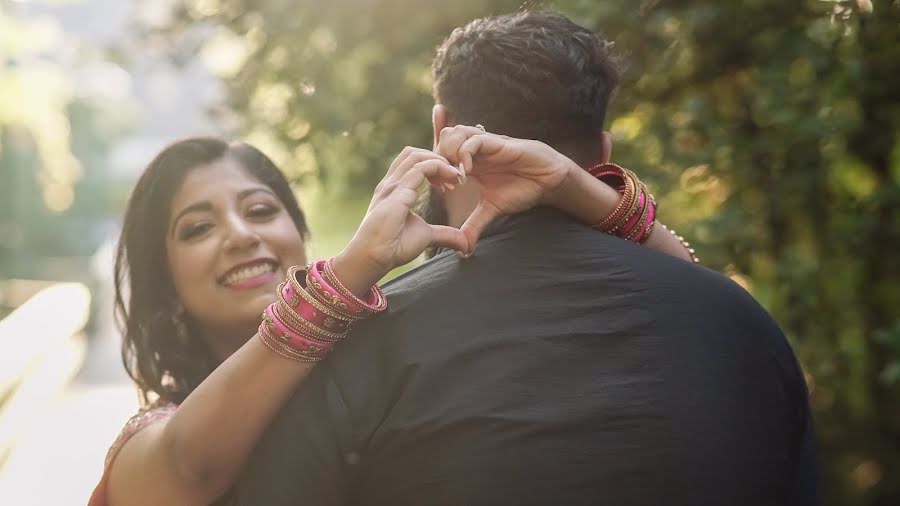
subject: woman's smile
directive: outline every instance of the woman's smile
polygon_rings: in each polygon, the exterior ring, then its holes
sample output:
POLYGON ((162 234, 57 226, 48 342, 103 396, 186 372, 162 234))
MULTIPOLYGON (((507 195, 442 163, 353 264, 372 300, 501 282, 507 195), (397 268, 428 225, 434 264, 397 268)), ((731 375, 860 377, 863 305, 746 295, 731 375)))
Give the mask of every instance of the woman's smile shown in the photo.
POLYGON ((223 286, 231 289, 240 290, 247 290, 270 284, 276 279, 276 275, 281 271, 280 265, 275 261, 271 259, 257 259, 249 262, 242 263, 228 270, 226 274, 220 277, 219 283, 223 286))

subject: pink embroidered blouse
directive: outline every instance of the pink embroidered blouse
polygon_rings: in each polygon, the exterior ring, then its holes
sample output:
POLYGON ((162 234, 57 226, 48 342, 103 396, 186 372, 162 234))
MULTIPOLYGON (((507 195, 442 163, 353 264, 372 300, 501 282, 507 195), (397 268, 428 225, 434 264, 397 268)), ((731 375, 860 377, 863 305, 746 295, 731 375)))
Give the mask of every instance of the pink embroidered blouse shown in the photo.
POLYGON ((170 403, 165 403, 142 410, 131 418, 126 424, 110 448, 105 459, 104 471, 100 481, 94 490, 87 506, 108 506, 107 491, 107 485, 109 477, 109 471, 112 463, 121 447, 135 434, 144 428, 157 421, 170 417, 178 406, 170 403))

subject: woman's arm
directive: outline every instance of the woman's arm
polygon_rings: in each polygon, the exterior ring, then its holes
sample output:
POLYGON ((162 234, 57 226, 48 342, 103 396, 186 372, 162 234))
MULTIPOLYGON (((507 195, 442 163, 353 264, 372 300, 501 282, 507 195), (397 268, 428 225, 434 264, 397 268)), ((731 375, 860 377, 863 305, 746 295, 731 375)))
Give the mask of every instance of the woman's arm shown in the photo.
POLYGON ((138 432, 126 442, 110 465, 107 497, 109 505, 198 505, 211 503, 227 491, 255 443, 276 413, 311 370, 314 364, 293 361, 280 357, 267 348, 256 335, 227 359, 187 397, 171 417, 156 422, 138 432))
MULTIPOLYGON (((480 183, 481 203, 461 226, 473 248, 482 230, 496 217, 524 211, 539 203, 558 208, 578 220, 588 225, 598 224, 614 210, 621 200, 621 195, 608 185, 596 179, 570 159, 542 142, 519 139, 488 133, 476 127, 459 125, 445 128, 441 132, 434 150, 454 164, 462 164, 466 172, 480 183)), ((691 261, 692 253, 678 238, 657 222, 657 227, 645 245, 664 253, 691 261)))
MULTIPOLYGON (((274 353, 257 334, 225 361, 191 393, 171 416, 152 423, 125 442, 110 464, 105 500, 112 506, 147 505, 208 505, 228 491, 253 447, 275 415, 314 367, 313 363, 293 361, 274 353)), ((390 269, 409 262, 431 245, 465 250, 466 239, 458 229, 430 225, 410 211, 416 200, 418 186, 427 181, 437 185, 457 182, 461 174, 443 158, 427 150, 407 148, 396 159, 376 191, 366 216, 355 237, 333 264, 334 272, 341 283, 358 296, 362 296, 390 269)))
MULTIPOLYGON (((549 198, 547 204, 556 207, 578 220, 588 225, 598 224, 615 209, 622 197, 616 190, 594 177, 567 158, 568 162, 563 166, 567 176, 549 198)), ((657 222, 656 229, 644 245, 648 247, 678 258, 693 261, 692 254, 676 235, 657 222)))

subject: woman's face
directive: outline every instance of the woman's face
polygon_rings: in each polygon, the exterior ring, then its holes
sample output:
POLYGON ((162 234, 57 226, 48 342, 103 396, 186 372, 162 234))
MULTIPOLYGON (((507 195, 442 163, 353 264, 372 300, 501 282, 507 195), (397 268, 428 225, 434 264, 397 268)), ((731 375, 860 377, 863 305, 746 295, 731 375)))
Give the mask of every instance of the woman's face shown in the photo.
POLYGON ((270 188, 253 177, 235 160, 227 157, 191 170, 172 199, 166 241, 169 266, 176 291, 187 312, 199 326, 209 344, 214 350, 235 349, 253 334, 264 308, 275 300, 275 291, 290 266, 306 263, 304 243, 293 221, 281 202, 270 188))

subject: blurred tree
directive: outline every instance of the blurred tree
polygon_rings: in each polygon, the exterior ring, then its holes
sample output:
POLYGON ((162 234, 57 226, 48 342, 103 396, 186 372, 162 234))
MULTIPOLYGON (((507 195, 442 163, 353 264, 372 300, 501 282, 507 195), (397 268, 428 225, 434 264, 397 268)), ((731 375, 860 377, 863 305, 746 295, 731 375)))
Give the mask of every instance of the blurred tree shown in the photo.
POLYGON ((8 2, 0 0, 0 164, 0 278, 21 277, 40 279, 87 279, 87 259, 103 238, 102 220, 109 220, 115 206, 107 181, 106 147, 124 131, 127 120, 121 108, 112 111, 112 104, 101 104, 77 88, 70 67, 60 55, 60 48, 67 48, 66 55, 77 62, 82 44, 70 39, 57 22, 48 17, 17 17, 8 2))
POLYGON ((72 185, 78 177, 78 167, 70 156, 67 120, 59 114, 68 101, 70 92, 65 85, 67 81, 57 69, 35 61, 34 55, 46 50, 57 42, 59 33, 52 25, 36 22, 23 22, 10 16, 0 3, 0 58, 3 62, 0 72, 0 198, 0 231, 4 239, 0 248, 0 277, 25 274, 29 266, 28 236, 46 224, 46 203, 62 210, 71 204, 72 185), (47 170, 40 171, 40 158, 47 161, 47 170))
POLYGON ((196 0, 183 3, 172 26, 166 28, 176 61, 198 53, 227 81, 230 90, 228 111, 238 111, 246 139, 261 148, 299 184, 303 204, 310 212, 316 248, 331 253, 344 244, 362 217, 374 188, 393 158, 405 144, 430 147, 430 62, 434 48, 453 28, 475 17, 512 10, 521 5, 521 0, 491 1, 471 0, 419 3, 408 0, 339 0, 319 2, 220 0, 196 0))
MULTIPOLYGON (((828 493, 831 504, 883 506, 900 503, 900 264, 900 39, 900 4, 891 0, 756 0, 734 2, 651 0, 608 2, 561 0, 551 4, 603 33, 628 55, 630 69, 613 106, 610 128, 616 140, 614 159, 639 171, 654 183, 665 220, 695 239, 705 264, 722 271, 753 292, 787 330, 808 373, 826 465, 828 493)), ((306 206, 313 210, 313 231, 336 238, 330 248, 342 242, 360 217, 370 192, 394 154, 405 144, 430 146, 430 63, 435 45, 454 28, 476 17, 518 9, 522 1, 335 0, 328 2, 197 0, 187 1, 167 33, 176 53, 200 53, 227 80, 230 102, 226 114, 235 113, 250 140, 266 150, 300 185, 306 206), (352 204, 335 207, 336 198, 352 204)))
POLYGON ((70 125, 64 112, 73 95, 71 84, 63 69, 42 56, 62 45, 62 34, 56 24, 40 19, 24 21, 7 14, 0 3, 0 58, 4 62, 0 75, 0 126, 16 126, 28 132, 33 141, 33 147, 41 163, 37 174, 42 190, 42 198, 46 207, 56 211, 63 211, 71 205, 74 197, 73 187, 80 177, 81 167, 77 159, 72 155, 70 143, 70 125))

